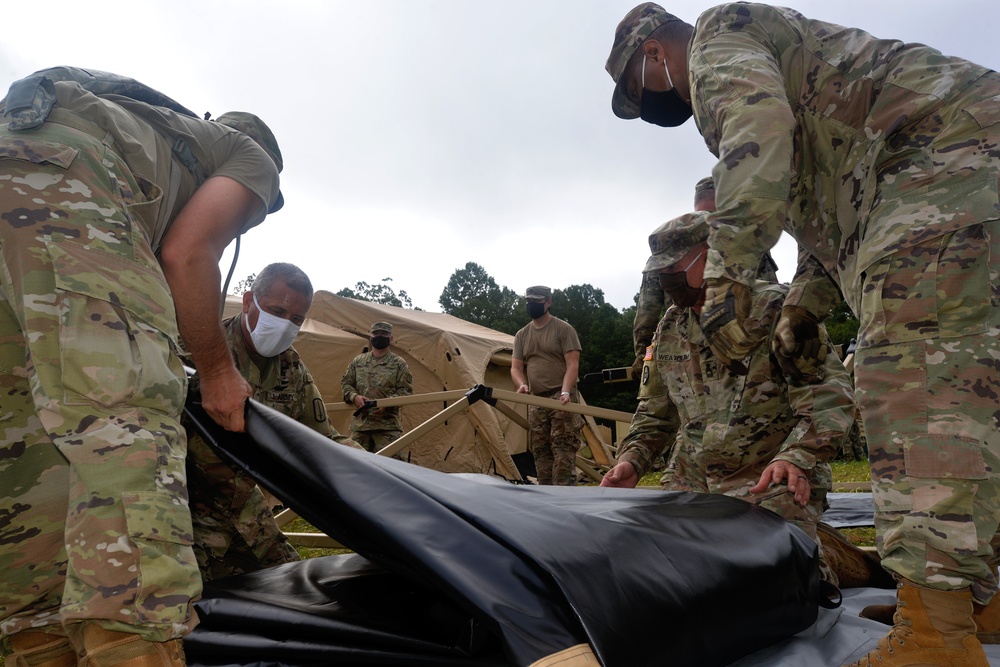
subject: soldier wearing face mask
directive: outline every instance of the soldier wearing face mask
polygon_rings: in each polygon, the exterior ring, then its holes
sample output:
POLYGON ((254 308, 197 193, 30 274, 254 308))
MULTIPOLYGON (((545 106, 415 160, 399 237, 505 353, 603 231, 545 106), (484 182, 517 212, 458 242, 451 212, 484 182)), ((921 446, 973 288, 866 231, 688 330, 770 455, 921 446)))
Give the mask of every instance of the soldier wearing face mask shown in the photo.
MULTIPOLYGON (((646 354, 640 384, 639 405, 618 454, 619 463, 605 475, 601 486, 632 488, 664 451, 669 451, 668 466, 660 484, 667 490, 725 494, 769 509, 793 522, 819 543, 818 526, 832 481, 830 465, 854 420, 853 389, 849 374, 835 355, 826 355, 824 380, 808 385, 792 382, 772 355, 766 337, 777 324, 788 286, 758 280, 748 295, 753 330, 759 332, 761 344, 740 360, 748 369, 744 375, 732 371, 714 354, 697 319, 705 294, 704 270, 708 248, 707 212, 695 212, 673 219, 654 231, 648 240, 652 254, 645 268, 673 302, 660 322, 646 354)), ((875 563, 831 533, 831 545, 822 544, 821 573, 826 580, 841 587, 868 585, 874 574, 888 578, 875 563)), ((825 328, 820 335, 828 342, 825 328)))
MULTIPOLYGON (((354 358, 348 367, 342 379, 342 390, 345 403, 351 403, 357 408, 363 408, 367 400, 412 395, 413 380, 407 364, 401 357, 390 351, 389 346, 393 342, 392 325, 386 322, 376 322, 370 329, 370 350, 354 358)), ((402 425, 399 407, 368 408, 352 418, 351 427, 351 437, 369 451, 377 452, 399 438, 402 433, 402 425)))
MULTIPOLYGON (((296 420, 340 444, 360 448, 355 442, 337 432, 328 419, 323 399, 301 357, 291 345, 311 306, 314 288, 305 273, 292 264, 274 263, 264 268, 244 295, 242 313, 223 322, 226 338, 237 368, 252 388, 254 399, 296 420)), ((298 556, 276 524, 271 508, 274 502, 245 471, 234 469, 222 461, 193 429, 189 434, 187 469, 194 534, 194 551, 204 581, 298 560, 298 556)))
MULTIPOLYGON (((525 295, 527 313, 533 319, 515 335, 511 375, 518 392, 558 400, 563 404, 577 401, 576 387, 581 347, 577 333, 569 323, 552 316, 549 310, 552 304, 551 288, 543 286, 534 286, 527 289, 525 295)), ((583 423, 579 415, 555 409, 530 406, 528 414, 530 447, 534 455, 538 484, 575 485, 575 455, 581 445, 579 433, 583 423)))

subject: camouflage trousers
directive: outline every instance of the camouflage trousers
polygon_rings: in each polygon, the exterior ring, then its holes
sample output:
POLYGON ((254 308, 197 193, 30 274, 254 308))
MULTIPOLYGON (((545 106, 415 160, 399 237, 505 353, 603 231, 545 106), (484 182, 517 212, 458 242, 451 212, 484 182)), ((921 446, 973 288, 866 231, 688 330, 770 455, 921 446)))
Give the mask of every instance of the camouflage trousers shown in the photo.
POLYGON ((884 258, 867 269, 862 300, 861 328, 855 366, 858 401, 868 443, 875 502, 877 542, 884 567, 920 585, 947 590, 971 587, 976 601, 988 602, 998 586, 989 564, 996 563, 997 530, 1000 519, 1000 259, 1000 221, 960 229, 884 258))
POLYGON ((710 469, 702 463, 704 459, 700 447, 689 440, 679 438, 669 459, 667 471, 661 478, 661 485, 665 490, 720 494, 737 498, 772 511, 802 529, 818 546, 821 579, 839 586, 838 578, 827 562, 816 527, 829 505, 827 495, 832 486, 832 472, 829 463, 818 463, 813 470, 805 472, 810 478, 810 498, 804 507, 796 503, 784 484, 779 487, 773 486, 761 494, 751 494, 749 489, 756 485, 766 467, 770 464, 777 452, 773 451, 749 460, 745 457, 731 470, 710 469))
POLYGON ((190 603, 200 595, 201 583, 191 546, 192 532, 184 473, 186 438, 178 420, 187 382, 176 349, 176 320, 168 287, 140 224, 145 209, 159 204, 155 185, 145 189, 154 202, 147 204, 128 168, 101 142, 65 126, 48 123, 32 132, 12 133, 0 128, 0 405, 0 630, 6 635, 28 628, 96 621, 109 629, 137 633, 156 642, 185 635, 196 622, 190 603))
MULTIPOLYGON (((578 414, 556 409, 529 406, 528 416, 529 428, 529 443, 534 459, 538 485, 560 485, 571 486, 576 484, 576 452, 581 448, 580 432, 582 425, 582 417, 578 414)), ((561 392, 557 391, 549 395, 540 396, 544 398, 559 399, 561 392)), ((577 402, 575 396, 570 400, 577 402)))
POLYGON ((255 480, 244 471, 235 469, 222 460, 197 433, 189 433, 187 462, 188 482, 194 539, 194 552, 204 581, 262 569, 283 563, 298 561, 300 557, 277 525, 273 514, 255 480))
MULTIPOLYGON (((389 431, 383 430, 372 430, 358 431, 351 429, 351 439, 359 444, 368 451, 374 453, 379 451, 398 439, 401 435, 401 431, 393 430, 389 431)), ((393 458, 404 460, 402 452, 398 452, 393 458)))

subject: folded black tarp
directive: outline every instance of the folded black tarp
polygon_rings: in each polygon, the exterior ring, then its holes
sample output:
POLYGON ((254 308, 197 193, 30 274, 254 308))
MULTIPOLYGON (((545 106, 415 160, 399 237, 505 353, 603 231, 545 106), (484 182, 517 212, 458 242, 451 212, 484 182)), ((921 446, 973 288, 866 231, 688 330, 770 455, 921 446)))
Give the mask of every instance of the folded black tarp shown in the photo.
POLYGON ((722 665, 810 626, 816 618, 819 588, 816 546, 802 531, 770 512, 729 497, 657 491, 515 485, 478 475, 449 475, 338 445, 278 413, 252 401, 248 407, 246 435, 223 432, 194 404, 187 411, 216 450, 253 475, 302 517, 360 555, 309 560, 226 580, 209 587, 198 607, 202 622, 185 643, 190 665, 526 665, 573 646, 587 642, 605 667, 660 665, 722 665))

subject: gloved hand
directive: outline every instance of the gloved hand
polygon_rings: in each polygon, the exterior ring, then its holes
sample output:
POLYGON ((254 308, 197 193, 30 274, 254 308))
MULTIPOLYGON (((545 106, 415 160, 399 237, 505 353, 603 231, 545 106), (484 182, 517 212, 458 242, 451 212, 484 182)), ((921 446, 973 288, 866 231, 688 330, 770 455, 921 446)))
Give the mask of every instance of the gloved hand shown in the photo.
POLYGON ((731 372, 744 376, 749 372, 742 360, 762 342, 762 338, 749 336, 743 325, 750 313, 751 305, 751 295, 749 286, 722 278, 714 278, 707 281, 705 301, 701 311, 700 322, 712 351, 731 372))
POLYGON ((823 380, 825 356, 830 350, 826 340, 820 336, 819 321, 812 313, 798 306, 787 305, 782 308, 780 317, 771 341, 771 349, 779 365, 789 378, 800 384, 810 384, 823 380))

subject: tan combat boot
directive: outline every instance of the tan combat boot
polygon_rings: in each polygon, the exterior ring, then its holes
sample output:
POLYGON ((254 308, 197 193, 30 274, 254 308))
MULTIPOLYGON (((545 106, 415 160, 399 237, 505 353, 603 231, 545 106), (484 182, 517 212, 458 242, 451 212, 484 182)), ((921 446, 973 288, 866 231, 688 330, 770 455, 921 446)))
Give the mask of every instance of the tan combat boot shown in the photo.
POLYGON ((972 619, 972 600, 970 588, 954 591, 941 591, 920 587, 906 580, 900 580, 897 590, 897 608, 893 627, 870 653, 848 667, 916 667, 929 666, 968 667, 989 667, 987 657, 975 633, 975 625, 972 619))
POLYGON ((1000 644, 1000 594, 995 594, 987 606, 974 603, 973 619, 975 623, 977 636, 982 644, 1000 644))
POLYGON ((186 663, 181 638, 163 642, 150 642, 135 634, 110 631, 92 623, 86 623, 82 632, 84 655, 79 667, 185 667, 186 663))
POLYGON ((864 551, 847 540, 838 530, 827 524, 820 522, 817 526, 817 534, 822 544, 824 557, 838 579, 840 589, 869 587, 891 589, 896 586, 892 575, 881 567, 881 559, 876 553, 864 551))
POLYGON ((77 657, 74 649, 68 638, 45 633, 35 630, 27 630, 12 635, 9 640, 12 651, 6 658, 6 667, 77 667, 77 657))

